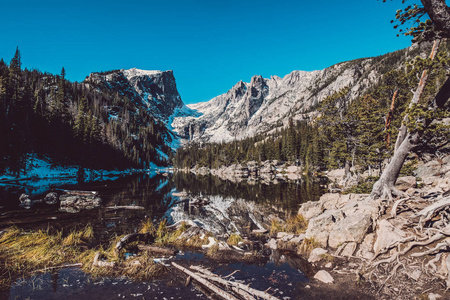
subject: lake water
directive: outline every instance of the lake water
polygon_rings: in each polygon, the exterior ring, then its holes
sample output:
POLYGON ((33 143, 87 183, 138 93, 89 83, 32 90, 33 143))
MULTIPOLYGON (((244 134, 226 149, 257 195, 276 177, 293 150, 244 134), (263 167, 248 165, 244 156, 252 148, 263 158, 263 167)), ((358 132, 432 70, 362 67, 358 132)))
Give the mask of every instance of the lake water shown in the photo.
MULTIPOLYGON (((25 187, 21 182, 0 185, 0 230, 13 224, 24 229, 34 229, 52 227, 58 229, 73 229, 90 223, 94 228, 98 243, 107 244, 112 236, 135 232, 145 218, 150 218, 156 223, 164 217, 171 223, 181 220, 189 219, 220 236, 234 232, 238 232, 244 236, 254 229, 269 226, 272 218, 284 218, 296 213, 302 202, 318 199, 323 191, 320 181, 307 179, 292 181, 278 180, 274 183, 269 184, 261 182, 244 180, 239 183, 221 180, 212 176, 196 176, 180 172, 173 174, 152 172, 143 174, 135 174, 107 180, 101 178, 93 182, 27 182, 25 187), (18 199, 21 193, 31 194, 30 199, 41 199, 51 188, 56 188, 98 191, 102 201, 101 207, 76 213, 61 212, 58 205, 37 204, 28 209, 20 208, 18 199), (185 199, 174 196, 173 192, 187 191, 193 197, 199 197, 206 200, 206 205, 199 207, 192 207, 185 199), (144 207, 144 210, 111 210, 106 207, 136 205, 144 207)), ((77 269, 59 270, 56 274, 42 274, 30 279, 17 281, 1 299, 59 299, 63 294, 65 299, 74 299, 83 296, 98 299, 122 298, 157 299, 205 298, 196 288, 168 282, 163 280, 145 283, 132 281, 125 278, 110 278, 97 281, 77 269)), ((304 259, 292 255, 274 252, 264 262, 257 265, 249 265, 241 263, 226 263, 216 264, 215 272, 226 276, 235 270, 240 270, 234 277, 257 288, 266 289, 270 286, 279 298, 290 297, 294 294, 298 283, 306 281, 304 259)), ((189 253, 180 252, 175 259, 203 262, 207 260, 202 253, 189 253)))

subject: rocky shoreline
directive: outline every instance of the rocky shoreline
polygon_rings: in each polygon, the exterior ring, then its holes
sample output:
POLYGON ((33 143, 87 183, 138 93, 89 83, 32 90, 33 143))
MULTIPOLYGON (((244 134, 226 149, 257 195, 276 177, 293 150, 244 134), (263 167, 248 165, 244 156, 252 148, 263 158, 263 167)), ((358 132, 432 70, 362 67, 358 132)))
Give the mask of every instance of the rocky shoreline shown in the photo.
POLYGON ((180 169, 185 172, 190 172, 196 175, 203 175, 212 174, 224 180, 228 180, 234 182, 239 182, 245 179, 259 179, 265 182, 273 182, 277 180, 300 180, 305 173, 304 167, 293 165, 292 163, 275 160, 269 160, 261 162, 251 161, 239 164, 232 164, 228 166, 221 166, 220 168, 194 167, 190 169, 180 169))
MULTIPOLYGON (((303 203, 298 213, 309 222, 306 231, 300 238, 313 240, 317 247, 311 251, 308 259, 318 271, 314 276, 315 280, 331 285, 337 277, 342 284, 346 284, 344 278, 349 282, 357 281, 361 284, 360 288, 379 299, 449 299, 450 275, 450 223, 450 155, 440 159, 435 159, 419 165, 414 173, 415 176, 400 177, 397 181, 396 187, 403 192, 404 196, 394 201, 375 201, 367 194, 346 194, 328 193, 323 195, 319 201, 303 203)), ((272 248, 276 248, 283 243, 283 235, 271 242, 272 248)))

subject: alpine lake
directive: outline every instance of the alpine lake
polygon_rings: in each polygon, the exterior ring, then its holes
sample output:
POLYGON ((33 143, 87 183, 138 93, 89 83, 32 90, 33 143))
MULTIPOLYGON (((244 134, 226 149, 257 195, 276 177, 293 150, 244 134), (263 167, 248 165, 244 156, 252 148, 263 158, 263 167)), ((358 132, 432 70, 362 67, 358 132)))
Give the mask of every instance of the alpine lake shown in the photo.
MULTIPOLYGON (((89 225, 93 226, 96 243, 107 246, 114 237, 137 232, 144 220, 149 219, 156 225, 165 218, 170 225, 182 220, 191 220, 220 238, 236 232, 247 238, 254 229, 270 228, 272 218, 285 219, 297 213, 301 202, 318 200, 324 189, 324 179, 303 177, 296 180, 286 180, 279 178, 269 181, 245 178, 235 181, 223 180, 211 175, 199 176, 183 172, 154 171, 121 176, 97 178, 89 183, 82 179, 60 180, 34 180, 0 183, 0 231, 12 226, 29 231, 49 228, 67 231, 89 225), (55 189, 97 191, 102 201, 100 206, 92 209, 68 212, 61 209, 59 203, 49 205, 43 202, 23 207, 19 200, 21 194, 26 193, 33 199, 41 199, 50 191, 55 189), (199 206, 189 205, 189 198, 203 199, 204 205, 199 206), (143 209, 111 209, 111 207, 122 207, 139 206, 143 209), (179 197, 183 190, 188 197, 179 197)), ((182 299, 208 299, 194 284, 186 285, 184 281, 161 278, 146 282, 133 280, 127 277, 107 278, 94 278, 80 269, 74 267, 56 270, 52 272, 38 273, 30 277, 17 279, 7 290, 0 291, 0 299, 182 299)), ((294 299, 298 291, 308 280, 308 263, 295 253, 266 249, 263 259, 255 263, 213 261, 202 251, 179 250, 171 260, 182 263, 208 266, 216 274, 224 276, 232 274, 230 278, 260 290, 267 290, 279 299, 294 299)))

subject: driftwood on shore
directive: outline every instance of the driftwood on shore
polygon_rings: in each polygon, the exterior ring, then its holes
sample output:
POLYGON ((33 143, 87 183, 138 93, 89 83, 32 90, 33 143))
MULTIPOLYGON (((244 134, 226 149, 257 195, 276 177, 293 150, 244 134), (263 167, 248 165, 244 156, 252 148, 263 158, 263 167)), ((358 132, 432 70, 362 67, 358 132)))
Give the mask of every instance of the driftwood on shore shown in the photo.
POLYGON ((98 195, 98 191, 90 191, 74 190, 56 189, 54 190, 60 191, 66 194, 82 196, 94 196, 98 195))
POLYGON ((239 299, 227 292, 222 289, 211 283, 207 280, 195 273, 179 265, 172 261, 172 265, 176 268, 183 272, 199 283, 206 287, 213 292, 222 298, 228 300, 239 300, 239 299))
POLYGON ((238 282, 227 280, 199 266, 191 266, 189 267, 197 272, 191 271, 179 265, 172 261, 172 265, 192 278, 215 293, 219 296, 225 299, 237 299, 237 298, 224 290, 225 289, 230 290, 240 297, 247 300, 254 300, 259 298, 269 300, 277 300, 279 299, 271 295, 264 291, 257 290, 252 288, 247 285, 238 282), (225 288, 224 289, 220 288, 210 282, 211 280, 219 284, 225 288))

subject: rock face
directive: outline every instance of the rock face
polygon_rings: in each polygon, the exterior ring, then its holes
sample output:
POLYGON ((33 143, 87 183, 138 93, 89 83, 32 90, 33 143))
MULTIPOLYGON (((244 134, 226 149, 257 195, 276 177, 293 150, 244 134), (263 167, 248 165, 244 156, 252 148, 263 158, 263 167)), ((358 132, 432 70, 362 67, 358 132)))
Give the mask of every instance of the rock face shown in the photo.
POLYGON ((368 195, 362 194, 350 194, 344 195, 327 193, 323 195, 318 202, 307 202, 302 205, 299 210, 299 214, 303 215, 308 221, 308 227, 305 234, 307 238, 312 238, 323 247, 329 246, 333 248, 338 248, 338 246, 348 243, 361 243, 378 212, 378 203, 368 198, 368 195))
MULTIPOLYGON (((141 109, 145 110, 154 117, 165 122, 175 113, 185 108, 177 89, 175 79, 172 71, 148 71, 134 68, 127 70, 118 70, 105 73, 91 73, 84 81, 85 84, 96 87, 107 89, 112 93, 116 93, 120 97, 126 96, 131 101, 135 103, 141 109)), ((112 106, 108 108, 110 114, 114 116, 115 108, 112 106)))
POLYGON ((361 95, 381 78, 381 68, 385 73, 386 69, 394 68, 408 58, 413 57, 423 52, 418 46, 402 50, 403 54, 394 59, 389 53, 381 57, 360 59, 337 64, 323 70, 311 71, 294 71, 282 78, 275 76, 264 78, 259 75, 253 76, 249 82, 240 81, 226 93, 218 96, 206 102, 188 105, 189 108, 198 112, 197 116, 174 117, 171 124, 173 129, 184 139, 206 142, 218 142, 244 138, 260 133, 269 131, 288 124, 290 118, 300 120, 314 113, 314 108, 320 101, 347 86, 350 88, 350 98, 354 99, 361 95))

